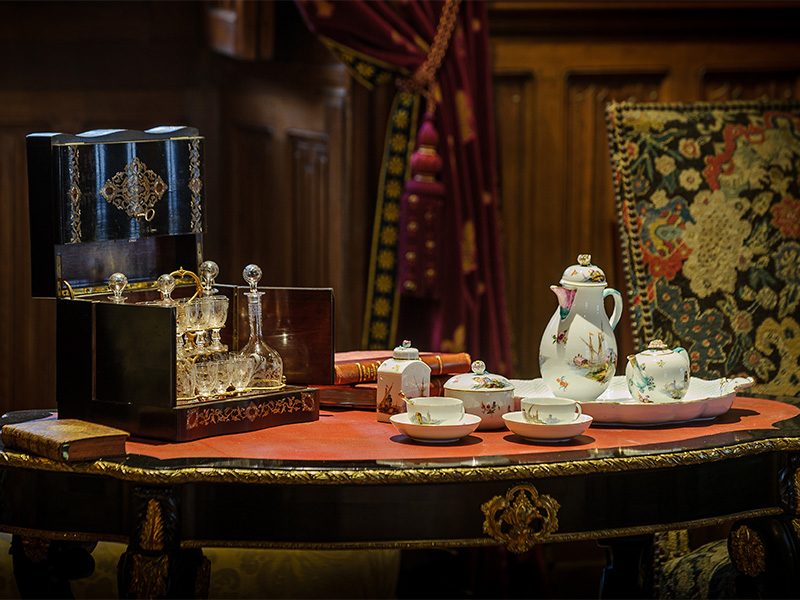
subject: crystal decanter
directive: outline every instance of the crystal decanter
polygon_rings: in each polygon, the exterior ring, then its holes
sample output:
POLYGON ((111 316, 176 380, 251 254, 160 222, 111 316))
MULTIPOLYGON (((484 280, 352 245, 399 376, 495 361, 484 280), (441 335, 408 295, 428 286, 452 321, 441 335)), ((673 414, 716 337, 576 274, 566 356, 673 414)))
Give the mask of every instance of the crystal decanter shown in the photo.
POLYGON ((252 356, 255 360, 255 368, 248 388, 258 390, 277 389, 283 386, 283 364, 280 355, 263 340, 262 333, 262 311, 261 298, 264 293, 257 290, 257 284, 262 275, 262 271, 257 265, 251 264, 245 267, 243 271, 243 278, 250 286, 250 291, 244 294, 248 298, 249 334, 249 340, 241 351, 241 355, 252 356))

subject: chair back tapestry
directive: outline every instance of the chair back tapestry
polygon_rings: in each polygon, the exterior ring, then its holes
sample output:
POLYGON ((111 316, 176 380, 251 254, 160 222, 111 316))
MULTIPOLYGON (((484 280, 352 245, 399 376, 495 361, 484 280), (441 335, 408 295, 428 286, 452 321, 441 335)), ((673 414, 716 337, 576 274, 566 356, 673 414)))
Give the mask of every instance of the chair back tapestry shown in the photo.
POLYGON ((661 339, 671 347, 684 346, 690 354, 693 375, 705 378, 751 376, 756 379, 755 393, 776 396, 800 397, 800 102, 740 102, 664 104, 611 103, 606 110, 621 237, 623 264, 626 276, 635 350, 643 350, 652 339, 661 339))

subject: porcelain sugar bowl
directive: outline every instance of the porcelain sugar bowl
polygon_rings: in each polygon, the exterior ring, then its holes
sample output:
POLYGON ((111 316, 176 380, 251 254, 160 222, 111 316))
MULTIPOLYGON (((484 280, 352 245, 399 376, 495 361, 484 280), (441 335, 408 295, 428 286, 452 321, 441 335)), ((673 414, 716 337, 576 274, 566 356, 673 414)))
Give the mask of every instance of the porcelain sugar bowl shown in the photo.
POLYGON ((570 398, 580 402, 593 401, 608 388, 617 368, 617 346, 613 330, 619 321, 622 311, 622 297, 618 291, 607 287, 606 277, 603 271, 591 263, 591 255, 583 254, 578 257, 578 264, 568 267, 563 273, 559 286, 550 286, 558 300, 558 305, 547 326, 540 343, 539 364, 542 378, 556 396, 570 398), (609 295, 613 298, 614 308, 610 318, 607 313, 604 301, 609 295))
POLYGON ((487 373, 484 361, 473 361, 471 366, 472 372, 452 376, 444 385, 444 396, 460 398, 463 402, 464 409, 467 414, 477 415, 482 419, 478 429, 483 430, 500 429, 506 427, 502 415, 514 411, 514 386, 503 376, 487 373))
POLYGON ((632 397, 646 403, 674 402, 683 398, 688 390, 690 374, 690 359, 687 351, 680 346, 671 351, 663 341, 657 339, 650 342, 647 349, 634 355, 629 355, 626 370, 626 381, 632 397))

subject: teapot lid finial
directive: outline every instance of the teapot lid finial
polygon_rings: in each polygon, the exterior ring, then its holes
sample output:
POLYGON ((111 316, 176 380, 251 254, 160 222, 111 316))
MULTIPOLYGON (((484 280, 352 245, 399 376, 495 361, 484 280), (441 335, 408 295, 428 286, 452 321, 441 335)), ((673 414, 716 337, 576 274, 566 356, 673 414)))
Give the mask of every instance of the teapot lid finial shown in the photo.
POLYGON ((668 348, 667 344, 665 344, 662 340, 658 339, 654 339, 649 343, 648 348, 650 350, 664 350, 668 348))
POLYGON ((591 255, 589 254, 580 254, 577 259, 578 263, 582 266, 589 266, 591 263, 591 255))

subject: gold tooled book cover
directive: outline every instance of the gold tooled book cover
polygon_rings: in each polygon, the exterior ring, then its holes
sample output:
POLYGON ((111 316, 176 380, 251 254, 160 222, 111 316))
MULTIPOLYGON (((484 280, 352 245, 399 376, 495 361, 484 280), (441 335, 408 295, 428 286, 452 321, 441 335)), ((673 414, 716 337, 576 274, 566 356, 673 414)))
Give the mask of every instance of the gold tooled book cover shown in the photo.
POLYGON ((0 434, 3 443, 6 447, 27 452, 59 461, 69 461, 90 460, 106 457, 125 455, 125 443, 130 434, 126 431, 103 425, 75 419, 44 419, 4 425, 0 434))

